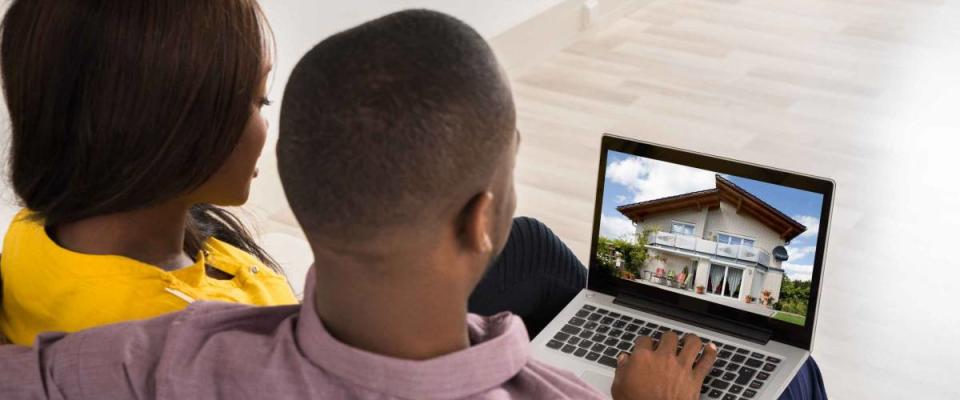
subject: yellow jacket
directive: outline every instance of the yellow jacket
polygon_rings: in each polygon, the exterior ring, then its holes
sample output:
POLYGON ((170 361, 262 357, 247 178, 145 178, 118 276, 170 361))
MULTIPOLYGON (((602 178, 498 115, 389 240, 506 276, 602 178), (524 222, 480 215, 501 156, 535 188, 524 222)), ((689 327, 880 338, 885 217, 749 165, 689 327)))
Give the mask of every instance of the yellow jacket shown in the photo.
POLYGON ((264 306, 271 305, 295 304, 297 300, 284 277, 267 267, 255 257, 233 246, 212 238, 207 240, 192 266, 169 272, 123 256, 81 254, 62 248, 48 236, 42 223, 25 219, 29 211, 23 210, 14 218, 4 239, 0 269, 3 285, 3 297, 0 303, 0 332, 15 344, 31 345, 37 333, 48 331, 72 332, 111 323, 150 318, 183 309, 195 300, 230 302, 264 306), (206 264, 234 276, 231 280, 220 280, 209 277, 205 269, 206 264))

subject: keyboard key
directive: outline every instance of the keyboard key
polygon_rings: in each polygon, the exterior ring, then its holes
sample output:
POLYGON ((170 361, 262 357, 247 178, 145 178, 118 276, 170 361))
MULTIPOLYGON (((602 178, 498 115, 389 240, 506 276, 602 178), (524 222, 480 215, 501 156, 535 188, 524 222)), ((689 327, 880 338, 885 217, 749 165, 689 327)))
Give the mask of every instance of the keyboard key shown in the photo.
POLYGON ((621 352, 619 348, 613 347, 609 347, 602 353, 606 356, 612 357, 616 357, 621 352))
POLYGON ((712 387, 719 389, 725 389, 730 386, 730 383, 719 379, 714 379, 711 383, 711 387, 712 387))
POLYGON ((578 357, 583 357, 589 352, 585 349, 579 348, 575 350, 575 351, 573 354, 578 357))
POLYGON ((632 342, 636 339, 636 335, 632 333, 626 333, 621 336, 621 340, 632 342))
POLYGON ((613 318, 618 318, 622 315, 620 313, 614 312, 610 312, 608 315, 613 318))
POLYGON ((572 336, 567 342, 568 344, 577 345, 581 340, 582 339, 576 336, 572 336))
POLYGON ((605 335, 601 334, 598 333, 592 337, 592 340, 596 342, 603 342, 607 338, 605 335))
POLYGON ((601 309, 596 310, 596 313, 603 314, 608 314, 609 312, 608 310, 604 309, 601 308, 601 309))
POLYGON ((756 352, 752 352, 750 356, 754 358, 764 359, 764 355, 760 353, 756 352))
POLYGON ((738 364, 734 363, 729 363, 725 368, 725 370, 730 371, 735 371, 739 369, 740 367, 738 364))
MULTIPOLYGON (((749 358, 751 359, 746 360, 745 365, 746 365, 753 368, 758 368, 762 366, 763 365, 763 361, 753 358, 749 358)), ((767 365, 771 365, 773 364, 769 364, 767 365)))
POLYGON ((616 337, 620 337, 621 334, 623 334, 623 331, 619 329, 612 329, 608 334, 609 336, 616 337))
POLYGON ((616 368, 617 366, 617 361, 615 358, 607 356, 601 356, 599 360, 598 359, 598 363, 609 366, 609 367, 616 368))
POLYGON ((782 361, 778 358, 770 356, 769 355, 766 359, 766 361, 776 364, 778 364, 782 361))
POLYGON ((611 329, 610 326, 600 326, 596 331, 600 333, 606 333, 611 329))
POLYGON ((596 321, 600 320, 603 316, 602 315, 597 313, 592 313, 594 314, 590 314, 587 318, 588 321, 596 321))
POLYGON ((587 339, 593 336, 594 334, 594 332, 588 330, 584 330, 577 335, 582 338, 587 339))
POLYGON ((736 384, 741 385, 745 385, 749 383, 753 378, 757 371, 751 368, 744 367, 739 370, 739 375, 735 382, 736 384))
POLYGON ((709 398, 720 398, 720 396, 724 393, 719 390, 715 389, 714 389, 710 391, 708 395, 709 398))
POLYGON ((628 322, 630 322, 634 320, 633 318, 625 315, 624 315, 619 318, 622 320, 628 322))
POLYGON ((567 353, 572 353, 575 349, 576 351, 577 347, 573 345, 567 344, 561 349, 562 352, 567 353))
POLYGON ((592 322, 587 322, 583 327, 583 329, 594 330, 600 325, 596 322, 590 321, 592 322))
POLYGON ((606 325, 613 323, 614 319, 608 316, 607 317, 603 317, 600 322, 601 324, 606 325))
POLYGON ((613 327, 617 329, 622 329, 627 326, 627 322, 622 320, 618 320, 613 322, 613 327))
POLYGON ((718 359, 729 359, 732 354, 731 352, 726 350, 723 350, 718 353, 718 359))
POLYGON ((727 393, 729 394, 724 395, 723 399, 721 400, 737 400, 737 396, 727 393))
POLYGON ((572 335, 574 334, 578 334, 581 330, 581 328, 570 325, 565 325, 565 326, 561 328, 561 331, 572 335))
POLYGON ((700 393, 703 394, 705 393, 709 390, 709 386, 705 384, 701 386, 701 388, 700 393))
POLYGON ((596 307, 591 305, 585 305, 581 308, 587 310, 592 311, 596 310, 596 307))
POLYGON ((619 339, 611 337, 612 338, 609 338, 603 343, 607 346, 614 346, 618 344, 619 343, 619 339))
POLYGON ((585 318, 591 314, 588 310, 581 309, 580 311, 579 309, 575 315, 575 316, 581 318, 585 318))
POLYGON ((662 332, 660 331, 655 331, 651 336, 652 338, 657 339, 659 340, 662 336, 662 332))
POLYGON ((581 326, 586 322, 584 319, 576 317, 572 317, 569 322, 570 325, 577 326, 577 327, 581 326))
POLYGON ((711 341, 716 345, 716 346, 718 349, 723 348, 724 344, 718 341, 714 340, 711 341))
POLYGON ((587 354, 585 358, 590 361, 596 361, 600 356, 600 354, 595 352, 591 352, 587 354))
POLYGON ((615 346, 620 350, 627 351, 629 351, 633 346, 633 344, 629 342, 625 341, 621 341, 620 343, 615 346))
POLYGON ((660 326, 656 329, 662 332, 666 332, 667 331, 671 329, 665 326, 660 326))
POLYGON ((719 377, 724 373, 723 370, 717 368, 713 368, 709 374, 709 376, 714 377, 719 377))
POLYGON ((656 329, 660 326, 654 323, 651 322, 646 324, 646 327, 652 329, 650 330, 656 329))
POLYGON ((728 372, 723 375, 722 379, 728 381, 733 381, 738 375, 732 372, 728 372))
POLYGON ((756 377, 756 379, 763 381, 767 380, 770 376, 768 373, 764 372, 759 372, 756 377))
POLYGON ((763 370, 767 372, 773 372, 777 365, 768 363, 763 366, 763 370))
POLYGON ((733 385, 729 390, 730 393, 737 394, 741 393, 743 389, 743 386, 737 385, 733 385))
POLYGON ((736 362, 739 363, 743 362, 746 358, 744 355, 736 354, 731 359, 732 362, 736 362))
POLYGON ((606 348, 606 346, 601 343, 595 343, 591 348, 590 350, 595 352, 602 353, 606 348))
POLYGON ((581 348, 589 348, 593 346, 594 344, 592 341, 588 340, 582 340, 579 344, 578 346, 581 348))
POLYGON ((763 382, 755 380, 754 381, 750 383, 750 388, 753 389, 759 389, 762 387, 763 383, 763 382))
MULTIPOLYGON (((639 334, 643 336, 647 336, 653 331, 649 328, 644 328, 640 330, 639 334)), ((629 332, 629 327, 627 329, 629 332)))
POLYGON ((625 329, 628 332, 636 332, 639 328, 640 326, 636 324, 630 324, 626 326, 625 329))
POLYGON ((547 343, 547 347, 553 349, 559 349, 562 345, 562 343, 556 340, 551 340, 547 343))
POLYGON ((748 398, 753 398, 757 393, 757 392, 753 390, 748 389, 743 393, 743 397, 748 398))
POLYGON ((561 341, 565 341, 570 338, 571 335, 567 333, 563 332, 557 332, 554 337, 555 340, 561 341))
POLYGON ((736 347, 728 344, 726 344, 721 347, 725 350, 733 351, 736 350, 736 347))
POLYGON ((727 361, 723 360, 716 360, 714 364, 714 367, 721 368, 725 367, 727 365, 727 361))
POLYGON ((739 354, 749 354, 749 351, 747 349, 737 348, 736 351, 739 354))

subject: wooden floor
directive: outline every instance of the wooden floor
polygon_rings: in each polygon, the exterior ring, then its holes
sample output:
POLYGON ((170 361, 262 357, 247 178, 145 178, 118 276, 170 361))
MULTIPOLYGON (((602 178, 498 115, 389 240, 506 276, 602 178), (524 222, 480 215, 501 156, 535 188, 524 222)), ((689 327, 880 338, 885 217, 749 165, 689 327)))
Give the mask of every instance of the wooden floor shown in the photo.
POLYGON ((954 379, 960 368, 960 149, 960 3, 935 0, 806 0, 802 1, 656 0, 631 14, 590 32, 562 51, 522 71, 511 71, 523 140, 518 163, 518 214, 539 217, 565 239, 583 261, 588 256, 601 132, 607 132, 833 178, 838 182, 814 351, 833 399, 959 399, 960 385, 954 379))

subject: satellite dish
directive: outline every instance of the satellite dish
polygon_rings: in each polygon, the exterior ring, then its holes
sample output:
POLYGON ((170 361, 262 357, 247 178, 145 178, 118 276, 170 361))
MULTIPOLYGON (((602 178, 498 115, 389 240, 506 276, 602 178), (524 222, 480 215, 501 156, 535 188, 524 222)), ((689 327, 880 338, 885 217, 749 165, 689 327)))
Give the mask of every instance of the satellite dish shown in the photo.
POLYGON ((781 261, 787 261, 789 258, 788 252, 784 246, 778 246, 773 249, 773 255, 776 260, 781 261))

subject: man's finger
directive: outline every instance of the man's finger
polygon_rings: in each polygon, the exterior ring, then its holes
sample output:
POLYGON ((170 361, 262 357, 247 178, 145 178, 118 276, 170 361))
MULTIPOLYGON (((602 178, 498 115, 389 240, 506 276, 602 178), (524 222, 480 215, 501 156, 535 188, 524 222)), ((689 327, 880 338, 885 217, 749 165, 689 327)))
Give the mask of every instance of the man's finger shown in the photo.
POLYGON ((693 364, 700 349, 702 342, 698 336, 694 334, 686 334, 683 339, 683 347, 679 354, 680 363, 688 368, 692 368, 693 364))
POLYGON ((617 357, 617 360, 618 368, 626 363, 629 359, 630 353, 622 352, 621 351, 617 357))
POLYGON ((653 343, 650 337, 646 336, 641 336, 635 341, 635 345, 634 354, 639 350, 646 350, 653 351, 653 343))
POLYGON ((700 359, 694 367, 694 374, 698 381, 702 381, 711 370, 717 358, 717 349, 715 344, 711 343, 704 347, 703 353, 700 359))
POLYGON ((678 337, 676 333, 672 331, 666 331, 662 336, 656 352, 667 352, 672 355, 676 354, 676 350, 678 341, 678 337))

